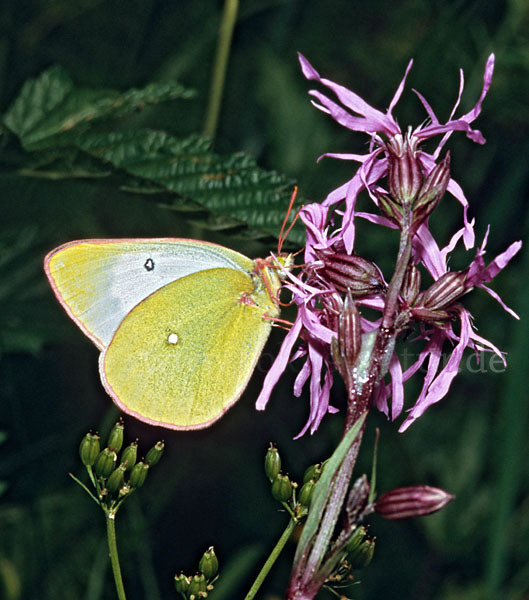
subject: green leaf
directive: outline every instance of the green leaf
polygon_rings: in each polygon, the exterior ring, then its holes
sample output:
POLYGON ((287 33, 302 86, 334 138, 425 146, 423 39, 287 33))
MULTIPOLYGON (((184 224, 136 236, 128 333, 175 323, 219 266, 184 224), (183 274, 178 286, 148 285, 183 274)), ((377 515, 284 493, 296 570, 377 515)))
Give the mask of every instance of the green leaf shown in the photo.
MULTIPOLYGON (((362 429, 367 413, 363 413, 359 418, 344 436, 336 449, 330 458, 326 463, 320 478, 315 486, 311 505, 307 519, 299 540, 294 560, 295 565, 299 563, 302 558, 306 559, 310 553, 313 541, 318 532, 321 522, 321 517, 325 510, 327 502, 330 496, 330 488, 334 477, 341 465, 348 451, 362 429)), ((322 544, 322 551, 320 557, 320 563, 322 559, 333 532, 331 527, 329 531, 325 532, 325 539, 322 544)))
MULTIPOLYGON (((179 138, 164 131, 148 129, 124 129, 128 121, 118 119, 143 106, 177 98, 188 98, 192 93, 177 84, 150 84, 143 88, 122 92, 77 88, 62 67, 52 67, 37 78, 26 83, 4 117, 4 125, 17 136, 26 152, 20 161, 18 173, 26 176, 52 178, 106 178, 109 185, 118 185, 128 191, 150 195, 173 210, 208 212, 207 225, 210 229, 219 229, 251 227, 253 237, 272 236, 277 238, 288 206, 294 183, 284 175, 261 169, 251 157, 241 153, 221 155, 212 152, 210 141, 195 135, 179 138)), ((303 227, 299 222, 289 236, 289 241, 300 244, 304 241, 303 227)))
MULTIPOLYGON (((160 131, 140 129, 121 132, 82 134, 76 138, 75 143, 77 147, 141 180, 150 181, 159 191, 172 192, 170 207, 182 210, 204 208, 213 214, 208 226, 219 229, 247 224, 274 236, 278 235, 293 187, 293 182, 282 175, 259 168, 254 159, 244 154, 220 155, 212 153, 209 141, 193 136, 181 139, 160 131)), ((302 241, 299 229, 290 239, 302 241)), ((152 186, 147 190, 152 193, 152 186)))
POLYGON ((151 83, 141 89, 133 88, 123 93, 111 90, 98 90, 83 88, 76 88, 68 74, 60 66, 54 66, 42 73, 38 78, 27 81, 4 117, 4 125, 19 137, 21 143, 26 150, 38 150, 68 144, 68 132, 94 126, 97 121, 111 117, 120 117, 149 105, 179 98, 190 98, 194 93, 177 83, 151 83))

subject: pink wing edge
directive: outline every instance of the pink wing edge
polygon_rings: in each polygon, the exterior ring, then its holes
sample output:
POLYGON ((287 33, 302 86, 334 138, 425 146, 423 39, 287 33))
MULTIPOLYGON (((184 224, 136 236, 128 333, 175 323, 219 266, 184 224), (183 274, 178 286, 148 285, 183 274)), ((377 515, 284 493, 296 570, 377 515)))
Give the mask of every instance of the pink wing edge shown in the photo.
MULTIPOLYGON (((185 238, 93 238, 67 242, 51 250, 44 258, 44 270, 54 293, 57 299, 67 314, 81 330, 95 345, 102 353, 105 349, 105 346, 101 340, 85 327, 81 320, 74 315, 62 296, 50 271, 49 263, 53 256, 66 249, 75 246, 83 244, 91 244, 95 245, 144 242, 155 243, 168 243, 183 242, 200 245, 204 244, 225 250, 228 248, 218 244, 210 242, 185 238)), ((228 249, 231 252, 245 256, 236 251, 228 249)))

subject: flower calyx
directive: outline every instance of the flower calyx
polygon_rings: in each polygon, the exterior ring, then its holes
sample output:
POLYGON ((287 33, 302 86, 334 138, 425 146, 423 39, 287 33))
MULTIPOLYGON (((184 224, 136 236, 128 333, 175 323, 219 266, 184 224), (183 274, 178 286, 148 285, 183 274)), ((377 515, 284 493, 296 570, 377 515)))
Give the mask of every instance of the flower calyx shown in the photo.
POLYGON ((315 250, 316 254, 322 265, 316 264, 314 268, 317 274, 334 285, 337 291, 345 293, 349 291, 354 298, 376 295, 384 290, 386 286, 381 273, 375 263, 357 255, 337 252, 333 250, 315 250))
POLYGON ((382 494, 375 504, 375 511, 383 517, 389 519, 398 519, 411 517, 428 515, 441 509, 449 503, 455 496, 441 489, 425 485, 418 486, 412 486, 396 488, 382 494))

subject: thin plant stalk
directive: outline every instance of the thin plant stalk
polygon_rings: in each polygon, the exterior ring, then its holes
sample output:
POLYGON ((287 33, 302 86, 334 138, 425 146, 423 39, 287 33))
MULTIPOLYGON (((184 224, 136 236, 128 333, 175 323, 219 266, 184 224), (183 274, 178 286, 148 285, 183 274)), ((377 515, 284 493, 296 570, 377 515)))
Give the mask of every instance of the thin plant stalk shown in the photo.
POLYGON ((239 0, 225 0, 221 24, 220 26, 214 67, 211 80, 209 102, 206 114, 203 133, 206 137, 213 139, 216 133, 224 89, 225 79, 234 28, 238 12, 239 0))
POLYGON ((107 530, 107 536, 109 552, 116 589, 119 600, 126 600, 126 598, 119 561, 115 528, 115 511, 105 511, 107 530))
POLYGON ((294 530, 298 522, 291 518, 288 524, 259 573, 244 600, 251 600, 255 597, 261 586, 291 535, 294 530))

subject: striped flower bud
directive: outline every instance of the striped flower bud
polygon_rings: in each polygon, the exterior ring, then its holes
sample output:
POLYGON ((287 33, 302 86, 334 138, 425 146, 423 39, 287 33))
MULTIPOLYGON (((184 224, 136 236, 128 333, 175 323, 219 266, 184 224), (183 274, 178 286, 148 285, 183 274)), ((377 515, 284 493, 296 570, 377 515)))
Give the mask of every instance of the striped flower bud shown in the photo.
POLYGON ((333 284, 338 291, 345 292, 349 291, 353 297, 361 297, 376 294, 385 288, 384 280, 380 271, 376 265, 372 262, 359 256, 327 251, 318 251, 317 255, 323 266, 316 267, 318 274, 333 284))
POLYGON ((420 291, 421 281, 421 276, 420 272, 414 264, 410 264, 406 271, 401 290, 401 295, 404 301, 408 306, 412 306, 415 302, 420 291))
POLYGON ((448 151, 443 160, 434 167, 426 179, 418 195, 417 200, 413 207, 413 215, 412 219, 411 232, 414 233, 425 219, 426 219, 437 206, 444 194, 450 180, 450 155, 448 151))
POLYGON ((396 202, 387 194, 374 190, 373 192, 378 202, 378 206, 383 215, 402 229, 404 224, 404 211, 401 205, 396 202))
POLYGON ((391 198, 397 203, 403 205, 412 204, 422 186, 423 180, 421 169, 418 159, 417 144, 417 140, 414 136, 411 140, 409 136, 395 135, 386 146, 386 151, 388 163, 388 176, 387 174, 388 187, 391 198))
POLYGON ((265 464, 264 466, 265 472, 270 481, 273 482, 279 473, 281 469, 281 459, 277 448, 270 444, 265 457, 265 464))
POLYGON ((110 493, 114 493, 118 491, 122 487, 124 483, 124 474, 126 470, 126 464, 122 464, 110 474, 106 483, 106 487, 110 493))
POLYGON ((292 497, 293 489, 292 483, 287 475, 279 473, 276 477, 272 483, 272 495, 277 501, 282 502, 287 502, 292 497))
POLYGON ((175 589, 182 597, 187 598, 187 594, 190 584, 190 578, 182 573, 178 574, 180 575, 175 575, 174 581, 175 589))
POLYGON ((129 483, 132 487, 137 488, 141 487, 144 483, 149 469, 149 465, 141 461, 140 461, 132 468, 129 479, 129 483))
POLYGON ((360 351, 362 342, 361 319, 360 314, 352 297, 350 290, 348 290, 345 299, 342 310, 339 315, 337 335, 337 345, 333 349, 333 357, 337 365, 347 368, 352 368, 360 351))
POLYGON ((448 272, 444 274, 427 289, 419 298, 417 302, 417 306, 426 308, 434 311, 447 308, 467 291, 466 283, 468 272, 464 271, 456 272, 448 272))
POLYGON ((383 517, 389 519, 397 519, 418 516, 428 515, 439 510, 448 504, 455 497, 442 489, 422 485, 424 486, 412 486, 393 489, 381 495, 375 505, 375 511, 383 517))
POLYGON ((315 486, 317 482, 315 479, 310 479, 305 482, 302 486, 298 496, 298 502, 305 507, 309 507, 311 502, 314 491, 315 486))
POLYGON ((90 432, 85 435, 85 436, 81 442, 79 450, 80 456, 82 463, 86 466, 93 466, 100 452, 100 439, 98 435, 90 432))
POLYGON ((145 463, 152 467, 158 463, 163 453, 164 449, 164 441, 158 441, 147 453, 145 459, 145 463))
POLYGON ((367 530, 365 526, 359 526, 354 528, 352 533, 350 537, 345 546, 345 550, 348 552, 352 552, 356 550, 360 545, 363 541, 366 536, 367 530))
POLYGON ((348 561, 352 569, 361 569, 367 567, 371 563, 374 553, 375 543, 374 539, 365 539, 362 543, 355 548, 348 556, 348 561))
POLYGON ((209 581, 215 577, 218 573, 219 563, 212 545, 203 555, 199 563, 199 571, 204 574, 207 581, 209 581))
POLYGON ((107 444, 107 447, 116 452, 120 451, 123 444, 124 434, 124 425, 122 420, 121 420, 115 424, 110 432, 107 444))
POLYGON ((191 600, 198 600, 207 597, 207 584, 205 576, 201 572, 193 576, 190 582, 187 592, 187 597, 191 600))
POLYGON ((97 476, 104 478, 107 478, 111 474, 114 469, 115 465, 117 461, 117 453, 109 448, 104 448, 100 453, 96 460, 94 466, 94 470, 97 476))
POLYGON ((136 462, 137 458, 138 445, 137 440, 125 448, 121 454, 121 463, 126 465, 126 469, 130 471, 136 462))
POLYGON ((324 463, 315 463, 317 464, 310 465, 305 471, 303 478, 303 484, 312 479, 316 480, 317 482, 320 477, 323 469, 324 463))

